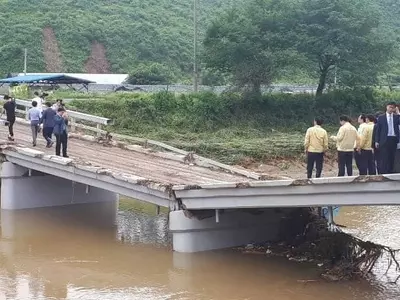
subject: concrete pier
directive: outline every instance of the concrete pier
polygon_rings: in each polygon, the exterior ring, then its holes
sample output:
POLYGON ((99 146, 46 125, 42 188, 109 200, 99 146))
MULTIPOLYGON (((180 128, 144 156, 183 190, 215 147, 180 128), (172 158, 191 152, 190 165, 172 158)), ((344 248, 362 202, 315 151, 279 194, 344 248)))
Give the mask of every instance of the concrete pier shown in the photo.
POLYGON ((185 253, 192 253, 226 248, 260 242, 271 241, 277 238, 279 231, 279 226, 281 215, 273 210, 265 210, 255 214, 248 211, 230 210, 218 214, 217 210, 215 216, 200 220, 194 217, 192 218, 185 216, 184 211, 172 211, 169 216, 170 224, 170 231, 173 235, 173 249, 178 252, 185 253))
POLYGON ((114 202, 116 207, 118 204, 118 194, 105 190, 78 183, 65 179, 35 171, 16 165, 10 162, 3 162, 1 168, 1 209, 6 210, 11 210, 26 209, 87 203, 114 202))

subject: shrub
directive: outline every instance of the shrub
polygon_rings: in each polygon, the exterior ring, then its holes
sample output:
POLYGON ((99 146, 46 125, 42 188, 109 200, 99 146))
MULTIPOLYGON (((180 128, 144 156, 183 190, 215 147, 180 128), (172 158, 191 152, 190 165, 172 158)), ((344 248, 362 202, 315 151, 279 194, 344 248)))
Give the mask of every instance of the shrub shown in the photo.
POLYGON ((362 113, 373 113, 383 110, 385 102, 389 100, 400 100, 400 93, 385 93, 368 89, 349 89, 347 90, 338 90, 325 94, 317 99, 313 96, 308 94, 267 94, 257 99, 249 100, 236 93, 224 93, 219 95, 209 92, 176 95, 172 93, 166 92, 151 94, 118 94, 112 97, 108 96, 103 100, 75 100, 70 104, 78 109, 93 114, 105 116, 114 120, 116 129, 145 133, 150 130, 154 131, 170 129, 176 132, 186 133, 191 132, 208 132, 230 127, 262 130, 266 131, 272 128, 302 130, 311 123, 314 117, 319 116, 323 118, 326 124, 337 125, 339 116, 343 114, 355 117, 362 113))

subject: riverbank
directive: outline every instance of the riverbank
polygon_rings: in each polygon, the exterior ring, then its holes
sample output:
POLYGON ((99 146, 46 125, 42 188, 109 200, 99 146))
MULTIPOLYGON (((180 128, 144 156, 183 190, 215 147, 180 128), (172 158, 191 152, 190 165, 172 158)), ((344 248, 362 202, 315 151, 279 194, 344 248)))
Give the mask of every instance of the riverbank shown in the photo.
MULTIPOLYGON (((344 113, 356 118, 360 113, 373 113, 383 109, 386 99, 400 99, 400 93, 391 94, 369 89, 357 90, 341 90, 330 92, 317 99, 313 95, 301 94, 265 94, 259 99, 250 99, 235 93, 227 93, 219 95, 211 93, 175 94, 166 92, 156 93, 124 93, 90 94, 79 93, 52 95, 53 98, 62 97, 75 100, 68 103, 69 108, 114 119, 114 124, 108 128, 112 132, 162 141, 178 148, 184 149, 225 163, 246 166, 254 162, 279 165, 283 171, 287 160, 304 161, 303 142, 305 131, 312 123, 313 117, 322 116, 326 123, 324 126, 330 135, 336 134, 339 126, 338 117, 344 113)), ((330 147, 333 151, 335 146, 332 142, 330 147)))

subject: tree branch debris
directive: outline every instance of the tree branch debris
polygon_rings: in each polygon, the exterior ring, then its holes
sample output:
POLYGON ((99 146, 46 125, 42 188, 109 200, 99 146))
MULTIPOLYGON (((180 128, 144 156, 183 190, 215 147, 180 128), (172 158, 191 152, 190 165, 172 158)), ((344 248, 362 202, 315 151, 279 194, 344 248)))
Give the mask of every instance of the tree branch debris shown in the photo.
MULTIPOLYGON (((386 275, 393 266, 396 272, 400 272, 400 264, 396 257, 400 250, 394 250, 389 247, 360 239, 344 232, 337 226, 328 226, 326 220, 318 216, 314 210, 301 208, 294 211, 282 221, 280 242, 276 243, 270 243, 259 245, 249 245, 240 249, 245 253, 261 253, 272 256, 285 256, 291 261, 315 263, 323 269, 321 275, 325 280, 334 281, 349 280, 362 278, 366 278, 371 275, 374 268, 379 259, 388 256, 386 275)), ((400 278, 399 275, 393 283, 397 283, 400 278)))

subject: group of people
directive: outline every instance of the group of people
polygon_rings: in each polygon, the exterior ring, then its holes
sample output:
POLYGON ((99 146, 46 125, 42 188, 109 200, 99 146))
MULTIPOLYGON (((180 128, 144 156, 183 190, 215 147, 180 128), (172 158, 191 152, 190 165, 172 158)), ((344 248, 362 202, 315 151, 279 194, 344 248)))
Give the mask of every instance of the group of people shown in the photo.
MULTIPOLYGON (((399 108, 393 101, 387 104, 385 113, 376 115, 367 115, 361 114, 358 118, 359 127, 357 130, 351 123, 351 119, 347 116, 342 116, 339 118, 341 126, 336 136, 330 136, 331 140, 335 141, 338 155, 338 176, 353 175, 353 159, 354 159, 360 175, 365 175, 388 174, 400 172, 395 165, 396 152, 400 147, 400 113, 399 108)), ((322 128, 323 121, 317 117, 314 121, 314 126, 309 128, 306 133, 304 145, 307 158, 307 178, 312 178, 313 169, 315 165, 317 179, 321 177, 324 160, 324 155, 328 148, 329 139, 326 130, 322 128)))
MULTIPOLYGON (((39 96, 39 92, 35 92, 35 96, 32 102, 32 106, 28 112, 28 118, 30 125, 32 136, 32 144, 35 148, 37 144, 37 138, 40 131, 42 131, 44 139, 46 140, 46 147, 51 148, 54 143, 52 138, 55 137, 56 141, 55 151, 57 156, 59 156, 68 157, 67 153, 68 133, 68 117, 62 99, 58 99, 54 104, 44 100, 45 94, 39 96)), ((8 138, 10 141, 14 141, 14 132, 13 128, 16 120, 16 105, 15 101, 12 97, 5 95, 2 115, 6 114, 6 125, 8 126, 9 132, 8 138)))

